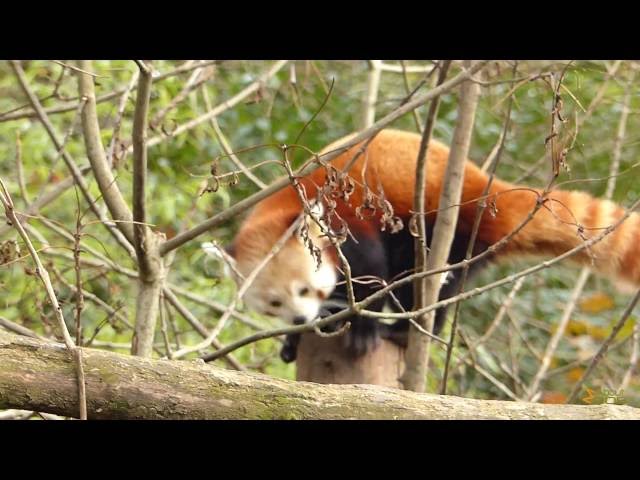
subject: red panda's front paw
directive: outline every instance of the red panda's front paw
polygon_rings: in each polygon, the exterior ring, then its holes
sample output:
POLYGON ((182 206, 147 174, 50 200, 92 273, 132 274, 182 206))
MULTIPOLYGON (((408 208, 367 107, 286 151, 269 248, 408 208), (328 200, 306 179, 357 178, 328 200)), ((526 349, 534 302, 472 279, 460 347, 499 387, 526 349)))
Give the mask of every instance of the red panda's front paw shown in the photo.
POLYGON ((297 350, 300 339, 300 334, 292 334, 286 336, 282 347, 280 353, 280 358, 286 363, 290 363, 296 360, 297 356, 297 350))
POLYGON ((283 346, 280 352, 280 357, 283 362, 288 363, 294 362, 297 356, 297 348, 295 347, 283 346))

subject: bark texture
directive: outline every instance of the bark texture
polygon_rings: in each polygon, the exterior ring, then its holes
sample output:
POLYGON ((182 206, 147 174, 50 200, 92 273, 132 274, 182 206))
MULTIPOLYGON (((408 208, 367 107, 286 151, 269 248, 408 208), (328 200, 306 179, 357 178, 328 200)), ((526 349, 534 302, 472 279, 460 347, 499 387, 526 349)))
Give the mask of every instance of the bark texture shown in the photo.
MULTIPOLYGON (((606 404, 593 406, 553 405, 475 400, 418 393, 376 386, 348 385, 323 385, 282 380, 259 374, 231 371, 198 362, 155 360, 91 349, 82 349, 86 382, 88 417, 95 419, 640 419, 640 409, 606 404)), ((77 385, 73 360, 64 346, 0 331, 0 407, 33 410, 69 416, 77 414, 77 385)))

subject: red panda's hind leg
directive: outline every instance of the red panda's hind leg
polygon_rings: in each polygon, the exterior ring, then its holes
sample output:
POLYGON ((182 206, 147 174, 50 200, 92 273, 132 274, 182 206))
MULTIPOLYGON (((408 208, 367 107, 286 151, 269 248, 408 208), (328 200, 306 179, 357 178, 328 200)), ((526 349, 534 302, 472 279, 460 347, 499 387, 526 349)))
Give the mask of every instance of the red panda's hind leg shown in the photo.
MULTIPOLYGON (((387 243, 390 263, 389 268, 392 279, 404 276, 409 272, 413 272, 415 263, 414 246, 414 237, 404 230, 397 234, 388 236, 387 243)), ((392 324, 381 326, 381 336, 404 348, 407 346, 409 325, 408 320, 400 320, 392 324)), ((461 268, 448 271, 446 279, 441 287, 438 300, 445 300, 458 294, 463 277, 461 268)), ((451 265, 459 263, 465 259, 470 239, 469 235, 458 233, 454 238, 450 251, 448 262, 451 265)), ((395 296, 405 311, 414 310, 413 291, 413 283, 408 283, 394 292, 395 296)), ((435 313, 433 333, 438 335, 446 322, 448 307, 440 307, 435 313)), ((467 283, 491 261, 491 257, 487 256, 470 264, 467 276, 467 283)), ((473 251, 474 256, 486 251, 489 245, 476 239, 473 251)), ((431 226, 427 225, 427 236, 428 242, 432 234, 431 226)), ((400 311, 396 304, 390 303, 395 311, 400 311)))

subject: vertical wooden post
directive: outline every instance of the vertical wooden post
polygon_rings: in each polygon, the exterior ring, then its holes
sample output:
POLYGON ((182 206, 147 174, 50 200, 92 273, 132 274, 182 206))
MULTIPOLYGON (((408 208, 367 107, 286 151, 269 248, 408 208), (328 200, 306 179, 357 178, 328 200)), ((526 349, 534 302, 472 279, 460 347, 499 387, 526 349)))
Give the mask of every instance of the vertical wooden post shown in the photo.
POLYGON ((399 379, 404 369, 404 350, 395 344, 387 340, 382 340, 377 348, 361 357, 356 358, 349 356, 343 345, 343 337, 321 337, 312 333, 303 335, 298 346, 296 380, 327 384, 370 384, 398 388, 402 388, 399 379))

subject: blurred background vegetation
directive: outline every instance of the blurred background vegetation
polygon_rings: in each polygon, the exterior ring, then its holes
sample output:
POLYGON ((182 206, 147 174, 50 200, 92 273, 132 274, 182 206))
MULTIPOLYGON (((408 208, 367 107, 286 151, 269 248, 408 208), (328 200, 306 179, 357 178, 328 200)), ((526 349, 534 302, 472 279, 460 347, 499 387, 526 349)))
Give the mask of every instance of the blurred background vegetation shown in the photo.
MULTIPOLYGON (((149 119, 163 115, 148 135, 162 140, 149 148, 149 221, 169 236, 193 226, 258 190, 257 185, 241 174, 237 185, 222 185, 214 193, 202 193, 209 181, 212 161, 224 153, 213 123, 207 120, 179 135, 170 135, 179 126, 207 112, 207 104, 218 106, 254 82, 274 61, 220 61, 200 72, 209 76, 172 109, 163 111, 194 79, 193 70, 154 81, 149 119)), ((220 131, 247 167, 278 158, 277 144, 292 143, 306 123, 319 111, 298 142, 313 150, 363 127, 363 109, 370 69, 368 61, 295 61, 283 67, 254 94, 216 117, 220 131)), ((604 195, 626 89, 631 85, 630 108, 614 199, 627 206, 640 195, 637 168, 640 101, 633 62, 576 61, 566 68, 562 90, 564 123, 562 134, 572 139, 579 122, 576 138, 559 181, 576 181, 564 187, 604 195)), ((566 263, 527 277, 506 315, 492 336, 472 355, 474 365, 462 364, 450 377, 449 393, 476 398, 509 399, 499 383, 520 396, 539 368, 540 360, 578 278, 579 269, 566 263)), ((500 138, 511 93, 513 97, 511 124, 497 174, 504 179, 542 188, 548 182, 551 168, 546 156, 545 139, 549 134, 554 92, 542 78, 529 81, 530 76, 552 71, 557 78, 569 62, 519 61, 513 82, 513 62, 500 61, 486 66, 470 156, 481 165, 500 138)), ((31 109, 8 63, 0 62, 0 175, 7 184, 19 211, 27 208, 19 187, 16 157, 19 149, 29 201, 69 175, 64 164, 38 118, 14 118, 31 109)), ((539 401, 563 402, 631 298, 617 292, 610 282, 591 276, 551 362, 539 401)), ((44 335, 54 335, 55 322, 25 248, 13 229, 0 235, 5 265, 0 265, 0 315, 44 335)), ((82 319, 85 344, 128 352, 132 332, 122 319, 134 322, 135 282, 127 276, 88 266, 83 271, 84 288, 118 311, 117 317, 87 300, 82 319)), ((228 305, 236 289, 224 275, 220 264, 203 254, 199 243, 212 240, 224 244, 231 239, 242 216, 177 250, 167 281, 205 299, 228 305)), ((623 393, 618 391, 639 338, 632 335, 637 318, 634 313, 616 339, 613 348, 585 384, 601 397, 593 403, 606 401, 606 390, 622 394, 621 402, 640 407, 640 379, 636 373, 623 393)), ((54 61, 23 62, 29 83, 46 107, 78 105, 76 73, 54 61)), ((64 282, 75 283, 73 261, 54 254, 72 255, 73 243, 35 217, 29 223, 53 246, 44 257, 55 273, 54 284, 73 331, 74 292, 64 282)), ((463 302, 460 325, 465 339, 472 342, 486 331, 512 287, 508 285, 463 302)), ((285 378, 294 378, 294 364, 286 365, 279 358, 279 341, 271 339, 248 345, 234 353, 250 369, 285 378)), ((425 73, 382 72, 375 112, 378 119, 396 108, 411 89, 423 79, 425 73)), ((95 61, 97 97, 127 86, 138 67, 132 61, 95 61)), ((83 217, 83 243, 129 269, 135 266, 88 212, 83 217)), ((71 131, 66 149, 80 166, 88 163, 75 109, 49 115, 60 137, 71 131)), ((77 195, 73 187, 40 213, 71 234, 75 231, 77 195)), ((165 309, 166 334, 172 347, 194 344, 201 339, 176 311, 165 309)), ((457 101, 455 91, 444 95, 433 137, 449 143, 455 126, 457 101)), ((109 146, 118 113, 119 95, 98 105, 103 144, 109 146)), ((131 158, 118 147, 114 159, 118 183, 126 199, 131 199, 131 158)), ((215 326, 221 312, 186 298, 184 302, 209 330, 215 326)), ((223 330, 219 339, 225 344, 254 332, 254 328, 235 318, 223 330)), ((125 147, 130 143, 135 87, 126 103, 119 138, 125 147)), ((434 392, 441 378, 445 351, 434 347, 429 390, 434 392)), ((515 271, 513 265, 493 266, 468 286, 481 285, 515 271)), ((285 173, 273 162, 251 170, 266 185, 285 173)), ((153 69, 160 75, 183 65, 184 61, 153 61, 153 69)), ((417 132, 416 118, 409 113, 394 123, 393 127, 417 132)), ((268 328, 279 325, 277 321, 245 312, 255 327, 268 328)), ((237 169, 228 157, 221 157, 218 168, 221 173, 237 169)), ((165 354, 164 336, 158 327, 156 356, 165 354)), ((100 194, 90 173, 87 177, 95 198, 100 194)), ((299 166, 308 156, 299 149, 294 160, 299 166)), ((424 124, 427 106, 417 109, 418 120, 424 124)), ((409 61, 412 66, 431 67, 432 61, 409 61)), ((456 351, 464 355, 465 343, 460 341, 456 351)), ((85 250, 81 257, 91 259, 93 254, 85 250)), ((81 199, 81 212, 87 208, 81 199)))

